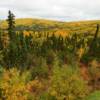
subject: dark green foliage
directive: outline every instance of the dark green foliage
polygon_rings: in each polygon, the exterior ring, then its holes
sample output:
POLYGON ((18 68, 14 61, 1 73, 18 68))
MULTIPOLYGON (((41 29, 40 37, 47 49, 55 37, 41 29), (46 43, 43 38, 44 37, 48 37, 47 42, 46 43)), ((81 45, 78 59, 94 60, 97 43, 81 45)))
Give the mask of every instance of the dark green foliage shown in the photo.
POLYGON ((2 33, 0 29, 0 50, 4 49, 3 48, 3 44, 2 37, 2 33))
POLYGON ((93 55, 93 54, 95 51, 97 45, 97 41, 99 29, 99 25, 97 24, 96 34, 95 32, 94 37, 89 47, 89 54, 92 55, 93 55))
POLYGON ((100 37, 98 37, 99 27, 99 25, 97 25, 97 28, 95 33, 93 37, 93 39, 88 39, 88 44, 87 42, 88 46, 88 51, 85 53, 84 54, 82 58, 82 60, 84 63, 88 63, 88 62, 93 60, 94 59, 98 59, 96 60, 100 61, 99 57, 100 59, 100 37))
POLYGON ((9 13, 7 21, 8 23, 8 31, 9 37, 11 40, 15 40, 15 30, 14 32, 15 26, 15 18, 14 14, 10 11, 9 10, 8 15, 9 13))

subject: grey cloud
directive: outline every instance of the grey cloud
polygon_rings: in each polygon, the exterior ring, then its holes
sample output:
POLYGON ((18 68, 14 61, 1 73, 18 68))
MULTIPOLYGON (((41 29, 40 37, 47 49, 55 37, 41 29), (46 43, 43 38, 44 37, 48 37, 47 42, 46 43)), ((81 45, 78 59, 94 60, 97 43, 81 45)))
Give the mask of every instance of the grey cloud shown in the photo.
POLYGON ((77 20, 95 19, 99 19, 100 17, 100 10, 99 12, 100 6, 100 1, 98 0, 2 0, 4 1, 0 1, 0 10, 1 16, 0 18, 5 18, 6 15, 7 17, 7 12, 9 9, 13 11, 13 12, 16 16, 16 17, 20 18, 18 17, 30 17, 51 19, 58 20, 70 21, 77 20))

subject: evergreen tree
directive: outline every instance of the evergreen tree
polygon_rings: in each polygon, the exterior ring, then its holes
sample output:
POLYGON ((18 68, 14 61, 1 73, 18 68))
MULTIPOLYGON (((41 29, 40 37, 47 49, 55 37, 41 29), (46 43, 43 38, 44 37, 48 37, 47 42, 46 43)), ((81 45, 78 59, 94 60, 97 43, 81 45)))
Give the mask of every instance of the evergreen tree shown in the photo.
POLYGON ((15 28, 15 17, 13 13, 9 10, 8 15, 8 20, 7 18, 8 26, 8 32, 10 40, 15 40, 15 35, 16 35, 14 30, 15 28))
POLYGON ((0 50, 4 49, 3 48, 3 46, 2 35, 1 30, 0 33, 0 50))
POLYGON ((16 40, 17 42, 16 36, 17 38, 15 30, 15 17, 11 11, 9 11, 8 14, 8 20, 7 18, 8 26, 8 30, 9 42, 9 46, 6 48, 9 50, 5 50, 5 57, 4 57, 7 64, 7 66, 12 67, 16 64, 17 53, 18 51, 17 47, 17 43, 16 40))
POLYGON ((88 50, 89 55, 93 55, 97 52, 95 52, 97 48, 97 43, 98 43, 97 39, 98 39, 99 28, 99 24, 97 24, 96 33, 95 33, 92 41, 89 47, 89 52, 88 50))

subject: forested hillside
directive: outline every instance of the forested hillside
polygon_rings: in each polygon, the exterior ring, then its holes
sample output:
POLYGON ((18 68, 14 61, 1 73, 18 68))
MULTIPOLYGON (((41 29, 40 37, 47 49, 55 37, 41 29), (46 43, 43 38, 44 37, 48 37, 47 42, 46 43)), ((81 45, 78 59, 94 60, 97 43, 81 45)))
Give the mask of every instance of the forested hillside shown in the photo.
MULTIPOLYGON (((76 33, 74 32, 83 33, 95 33, 97 23, 98 24, 100 24, 100 20, 96 20, 92 21, 93 20, 88 21, 84 21, 72 22, 63 22, 48 20, 40 19, 24 18, 22 19, 17 19, 15 20, 16 24, 16 30, 23 30, 38 31, 64 31, 68 33, 76 33)), ((6 21, 1 21, 1 28, 3 29, 7 29, 7 25, 8 26, 6 21)))
POLYGON ((33 19, 16 19, 13 13, 9 11, 7 21, 1 21, 0 28, 0 100, 93 100, 100 100, 100 25, 100 21, 93 21, 71 22, 60 22, 47 20, 33 19))

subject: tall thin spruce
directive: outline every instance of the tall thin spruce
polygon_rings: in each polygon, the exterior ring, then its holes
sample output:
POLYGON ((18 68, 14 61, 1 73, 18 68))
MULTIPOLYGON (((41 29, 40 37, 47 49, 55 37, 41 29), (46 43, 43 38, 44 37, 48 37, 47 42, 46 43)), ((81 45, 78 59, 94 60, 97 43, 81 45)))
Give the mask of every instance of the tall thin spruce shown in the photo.
POLYGON ((99 28, 99 24, 97 24, 96 33, 95 31, 94 37, 90 45, 89 50, 89 54, 93 53, 93 48, 96 42, 97 37, 98 39, 99 28))
POLYGON ((13 13, 9 10, 8 15, 8 20, 7 18, 8 26, 8 33, 10 40, 14 40, 15 39, 15 35, 16 35, 14 30, 15 28, 15 17, 13 13))

